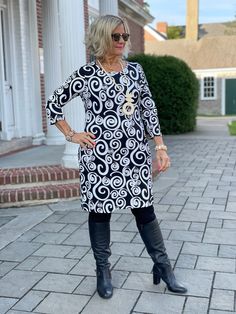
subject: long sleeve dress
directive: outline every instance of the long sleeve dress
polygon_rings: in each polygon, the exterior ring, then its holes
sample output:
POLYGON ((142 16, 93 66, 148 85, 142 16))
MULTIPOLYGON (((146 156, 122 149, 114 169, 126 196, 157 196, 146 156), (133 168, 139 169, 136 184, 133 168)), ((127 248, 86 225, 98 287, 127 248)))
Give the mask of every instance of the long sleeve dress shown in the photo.
POLYGON ((90 62, 73 73, 48 99, 46 109, 51 124, 55 124, 57 121, 65 119, 63 114, 62 107, 75 97, 80 96, 84 104, 85 112, 85 132, 92 132, 96 137, 96 146, 92 148, 87 147, 83 148, 79 147, 79 162, 82 208, 88 212, 109 213, 115 210, 124 209, 147 207, 153 204, 152 179, 152 160, 147 135, 152 138, 161 135, 160 127, 156 107, 151 95, 142 67, 136 62, 127 62, 123 71, 107 73, 94 62, 90 62), (131 94, 134 111, 130 116, 124 113, 123 106, 127 99, 126 95, 127 91, 131 94))

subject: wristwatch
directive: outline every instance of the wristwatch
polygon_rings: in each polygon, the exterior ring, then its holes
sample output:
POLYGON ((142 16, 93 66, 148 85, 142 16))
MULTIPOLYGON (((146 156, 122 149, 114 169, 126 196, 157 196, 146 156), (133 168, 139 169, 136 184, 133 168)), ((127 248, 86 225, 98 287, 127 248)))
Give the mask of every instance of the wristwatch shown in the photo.
POLYGON ((66 134, 65 139, 70 142, 72 142, 72 137, 74 136, 75 132, 74 130, 70 129, 68 133, 66 134))

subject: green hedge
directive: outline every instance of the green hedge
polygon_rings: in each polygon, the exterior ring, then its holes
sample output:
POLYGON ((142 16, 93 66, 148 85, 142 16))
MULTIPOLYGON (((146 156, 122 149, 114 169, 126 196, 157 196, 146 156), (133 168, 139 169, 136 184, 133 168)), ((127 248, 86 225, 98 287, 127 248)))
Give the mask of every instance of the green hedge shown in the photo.
POLYGON ((128 57, 129 61, 134 61, 140 63, 142 66, 146 75, 153 98, 156 104, 160 121, 162 133, 165 134, 178 134, 192 131, 195 129, 196 123, 197 108, 199 91, 199 84, 195 75, 185 62, 172 56, 157 56, 151 55, 139 54, 128 57))

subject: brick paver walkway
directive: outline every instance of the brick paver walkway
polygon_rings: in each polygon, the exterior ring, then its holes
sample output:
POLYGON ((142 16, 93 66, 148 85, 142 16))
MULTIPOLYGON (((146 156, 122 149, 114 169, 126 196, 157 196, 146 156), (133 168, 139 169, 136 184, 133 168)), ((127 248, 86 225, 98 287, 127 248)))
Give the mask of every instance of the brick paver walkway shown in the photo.
POLYGON ((100 314, 156 313, 161 314, 182 313, 217 314, 236 313, 236 185, 236 137, 208 137, 192 136, 171 136, 166 138, 172 162, 171 170, 155 181, 154 187, 155 195, 155 209, 164 236, 167 249, 178 279, 184 282, 188 288, 188 295, 175 295, 167 290, 163 282, 158 286, 152 285, 151 267, 152 263, 146 252, 136 228, 133 216, 129 211, 115 212, 112 216, 111 230, 112 272, 115 289, 113 298, 109 300, 100 299, 95 290, 95 265, 89 243, 87 224, 87 213, 81 211, 79 201, 70 201, 41 206, 0 210, 0 313, 15 314, 40 313, 55 314, 100 314))

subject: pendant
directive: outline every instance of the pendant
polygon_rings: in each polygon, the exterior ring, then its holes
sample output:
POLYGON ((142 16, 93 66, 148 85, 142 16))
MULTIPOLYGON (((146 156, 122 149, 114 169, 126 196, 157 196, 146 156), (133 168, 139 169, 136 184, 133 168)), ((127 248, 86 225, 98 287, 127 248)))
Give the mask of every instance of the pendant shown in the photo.
POLYGON ((125 97, 127 102, 133 103, 133 98, 132 100, 133 96, 131 93, 127 92, 126 93, 125 97))
POLYGON ((125 97, 126 103, 123 105, 122 110, 125 115, 129 116, 133 114, 134 112, 135 107, 133 103, 134 99, 133 101, 133 95, 127 91, 125 97))
POLYGON ((134 112, 134 104, 130 102, 126 102, 123 106, 122 109, 123 113, 128 116, 132 115, 134 112))

